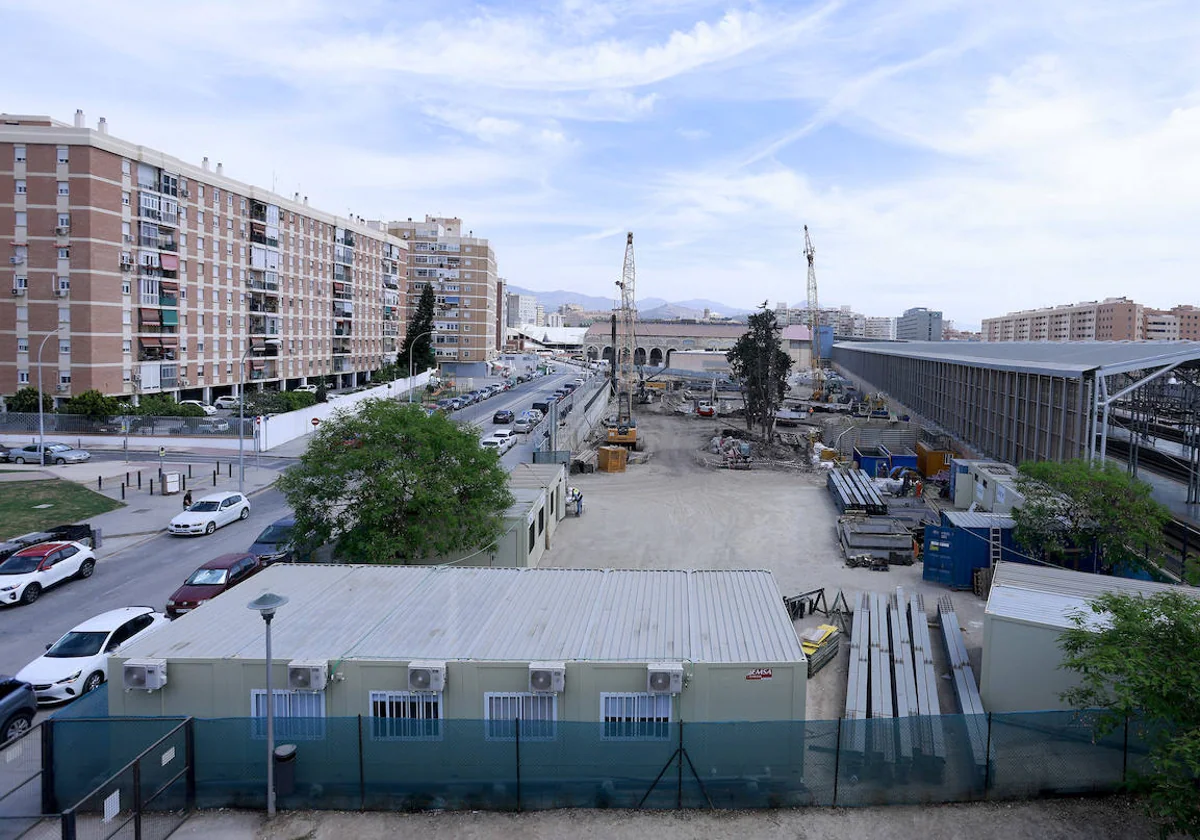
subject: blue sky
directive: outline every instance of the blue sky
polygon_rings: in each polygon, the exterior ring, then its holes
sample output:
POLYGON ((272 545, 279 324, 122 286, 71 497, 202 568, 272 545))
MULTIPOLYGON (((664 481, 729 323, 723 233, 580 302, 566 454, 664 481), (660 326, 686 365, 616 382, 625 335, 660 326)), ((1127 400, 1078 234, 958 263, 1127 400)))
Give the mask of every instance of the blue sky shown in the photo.
POLYGON ((318 208, 379 219, 454 214, 495 246, 502 276, 523 287, 611 296, 620 273, 625 230, 635 231, 639 296, 676 300, 705 297, 748 308, 765 300, 799 302, 806 297, 801 225, 813 231, 822 304, 849 305, 869 315, 895 315, 910 306, 932 306, 963 326, 1009 310, 1125 294, 1154 307, 1198 301, 1200 253, 1200 8, 1193 2, 874 0, 816 3, 725 0, 550 0, 502 3, 299 0, 0 1, 1 109, 70 119, 76 108, 107 118, 113 134, 195 161, 207 155, 236 179, 307 195, 318 208))

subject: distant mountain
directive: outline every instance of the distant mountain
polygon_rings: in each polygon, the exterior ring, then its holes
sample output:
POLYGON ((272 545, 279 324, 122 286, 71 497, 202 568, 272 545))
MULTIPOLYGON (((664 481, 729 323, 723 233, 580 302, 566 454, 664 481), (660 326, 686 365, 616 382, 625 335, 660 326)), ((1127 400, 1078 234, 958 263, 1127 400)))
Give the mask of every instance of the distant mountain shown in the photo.
POLYGON ((699 319, 703 317, 703 311, 671 303, 665 303, 650 309, 639 307, 639 316, 645 320, 664 320, 699 319))
MULTIPOLYGON (((714 301, 699 299, 677 302, 670 302, 661 298, 651 297, 638 300, 639 313, 648 318, 701 318, 706 307, 712 312, 727 316, 743 315, 752 311, 726 305, 714 301), (679 310, 685 310, 688 314, 671 315, 649 314, 663 307, 672 307, 679 310)), ((510 285, 508 289, 509 293, 534 296, 548 312, 556 312, 561 305, 569 303, 581 305, 587 311, 610 311, 616 304, 616 299, 592 296, 566 290, 544 291, 536 291, 510 285)))

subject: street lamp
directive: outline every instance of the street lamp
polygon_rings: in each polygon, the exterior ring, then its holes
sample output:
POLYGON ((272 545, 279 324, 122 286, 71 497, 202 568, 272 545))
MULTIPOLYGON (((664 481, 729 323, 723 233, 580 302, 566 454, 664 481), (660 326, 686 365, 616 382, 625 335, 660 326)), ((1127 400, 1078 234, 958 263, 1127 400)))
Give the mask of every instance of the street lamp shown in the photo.
POLYGON ((261 614, 266 625, 265 642, 266 665, 267 775, 267 811, 268 819, 274 818, 276 812, 274 781, 274 714, 271 672, 272 668, 271 623, 276 610, 288 603, 289 598, 271 593, 264 593, 246 605, 261 614))
POLYGON ((413 364, 415 356, 414 348, 416 344, 421 338, 434 335, 437 330, 431 330, 415 337, 409 347, 410 362, 409 367, 409 389, 408 400, 410 404, 413 402, 413 389, 411 381, 413 377, 413 364))
MULTIPOLYGON (((44 445, 44 398, 42 368, 42 353, 45 343, 52 337, 57 336, 58 331, 46 334, 39 346, 37 357, 38 375, 38 403, 39 425, 39 456, 42 467, 46 464, 46 455, 44 445)), ((67 322, 60 321, 59 327, 67 322)))
MULTIPOLYGON (((239 493, 244 494, 244 421, 245 398, 244 394, 245 376, 245 361, 254 348, 252 343, 244 352, 239 365, 239 422, 238 426, 239 450, 239 493)), ((265 339, 263 349, 265 350, 267 346, 280 347, 283 342, 279 339, 265 339)))

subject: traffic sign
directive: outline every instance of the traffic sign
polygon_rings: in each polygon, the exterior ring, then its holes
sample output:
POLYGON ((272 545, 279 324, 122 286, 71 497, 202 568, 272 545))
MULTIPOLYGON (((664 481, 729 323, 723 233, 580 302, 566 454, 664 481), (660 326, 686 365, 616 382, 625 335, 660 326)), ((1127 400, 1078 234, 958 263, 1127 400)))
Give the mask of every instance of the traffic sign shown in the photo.
POLYGON ((262 417, 260 416, 256 416, 255 421, 256 425, 261 425, 262 421, 262 417))
POLYGON ((314 428, 318 426, 320 422, 319 418, 314 417, 313 419, 312 417, 311 424, 312 424, 314 428))

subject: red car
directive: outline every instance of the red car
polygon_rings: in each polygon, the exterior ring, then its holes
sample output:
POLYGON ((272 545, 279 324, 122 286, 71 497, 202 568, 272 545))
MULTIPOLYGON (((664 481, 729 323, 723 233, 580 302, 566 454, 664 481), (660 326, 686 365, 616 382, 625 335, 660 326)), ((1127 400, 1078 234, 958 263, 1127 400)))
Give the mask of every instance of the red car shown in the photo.
POLYGON ((263 569, 264 565, 259 557, 246 553, 232 553, 219 556, 199 567, 167 600, 165 613, 172 619, 192 610, 263 569))

